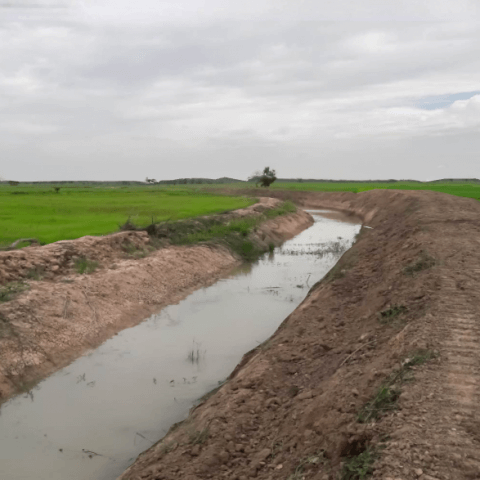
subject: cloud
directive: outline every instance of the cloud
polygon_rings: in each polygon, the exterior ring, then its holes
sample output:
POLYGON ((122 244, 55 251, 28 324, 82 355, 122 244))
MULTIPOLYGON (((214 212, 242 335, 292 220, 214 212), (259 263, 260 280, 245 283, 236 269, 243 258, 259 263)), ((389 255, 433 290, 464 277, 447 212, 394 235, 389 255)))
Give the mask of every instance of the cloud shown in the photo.
MULTIPOLYGON (((9 9, 0 22, 1 61, 0 84, 0 142, 4 145, 2 175, 22 179, 51 178, 128 178, 192 176, 247 176, 261 164, 270 164, 283 176, 358 178, 384 171, 387 178, 399 174, 413 178, 424 177, 440 163, 436 158, 444 138, 462 138, 479 132, 480 36, 474 1, 452 1, 418 2, 343 1, 338 3, 258 1, 233 2, 216 0, 173 2, 111 0, 80 0, 63 9, 9 9), (428 144, 432 152, 421 157, 426 166, 419 170, 418 151, 425 152, 428 144)), ((472 149, 452 140, 459 150, 455 155, 471 169, 472 149)), ((445 173, 456 174, 445 160, 445 173)))

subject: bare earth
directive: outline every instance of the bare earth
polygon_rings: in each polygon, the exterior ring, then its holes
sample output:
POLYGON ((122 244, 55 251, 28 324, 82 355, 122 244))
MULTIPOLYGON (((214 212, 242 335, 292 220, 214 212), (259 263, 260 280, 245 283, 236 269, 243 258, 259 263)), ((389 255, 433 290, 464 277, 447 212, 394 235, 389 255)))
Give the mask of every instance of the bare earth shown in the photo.
MULTIPOLYGON (((0 252, 0 284, 17 280, 25 280, 32 268, 40 268, 44 277, 42 281, 27 280, 30 288, 12 300, 0 304, 0 402, 16 392, 29 389, 37 381, 66 365, 89 349, 94 348, 123 328, 135 325, 166 305, 177 303, 194 290, 214 282, 241 262, 226 248, 220 246, 200 245, 189 247, 170 246, 148 253, 145 258, 133 258, 125 252, 125 248, 139 252, 149 246, 149 238, 146 232, 124 232, 103 237, 84 237, 77 240, 58 242, 42 247, 29 247, 18 251, 0 252), (99 268, 92 274, 78 275, 73 268, 73 258, 83 256, 99 262, 99 268)), ((255 234, 258 242, 280 244, 314 223, 312 217, 300 209, 297 213, 275 218, 262 224, 255 234)), ((230 213, 231 217, 258 215, 267 208, 272 208, 279 204, 278 200, 263 198, 258 204, 230 213)))
POLYGON ((269 192, 273 196, 292 199, 303 207, 336 209, 361 216, 372 229, 363 229, 358 241, 323 281, 313 287, 306 299, 283 323, 269 341, 247 354, 220 390, 195 409, 188 420, 172 429, 165 439, 144 453, 120 478, 124 480, 269 479, 338 479, 345 460, 377 446, 378 457, 374 464, 373 478, 387 480, 480 479, 479 339, 480 284, 480 205, 477 201, 431 192, 372 191, 359 194, 343 193, 269 192), (408 373, 406 380, 396 386, 400 389, 397 407, 380 409, 378 421, 370 417, 365 423, 358 422, 358 413, 375 396, 383 382, 403 371, 408 373), (420 353, 431 359, 412 367, 410 360, 420 353), (400 307, 400 313, 391 317, 379 315, 393 307, 400 307))

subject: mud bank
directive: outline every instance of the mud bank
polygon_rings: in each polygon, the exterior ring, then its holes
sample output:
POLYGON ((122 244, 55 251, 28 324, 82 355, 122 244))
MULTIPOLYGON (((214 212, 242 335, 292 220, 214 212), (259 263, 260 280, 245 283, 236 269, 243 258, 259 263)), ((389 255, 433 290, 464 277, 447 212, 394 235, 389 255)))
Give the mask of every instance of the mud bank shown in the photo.
MULTIPOLYGON (((241 262, 236 255, 221 245, 198 245, 189 247, 167 246, 158 250, 148 249, 151 240, 145 230, 115 234, 103 237, 85 237, 72 241, 57 242, 43 247, 29 247, 18 251, 0 252, 1 280, 5 281, 26 280, 32 272, 42 272, 42 281, 28 280, 28 289, 11 300, 0 304, 0 399, 4 400, 14 393, 27 390, 36 382, 69 363, 87 350, 97 346, 123 328, 134 325, 166 305, 176 303, 198 288, 211 284, 241 262), (86 258, 99 264, 94 273, 78 275, 73 268, 75 258, 86 258), (132 258, 132 254, 140 251, 146 258, 132 258)), ((311 216, 299 209, 296 213, 277 217, 261 224, 249 238, 264 248, 270 243, 278 245, 314 223, 311 216)), ((259 203, 248 208, 229 213, 227 219, 248 216, 257 216, 281 203, 273 199, 260 199, 259 203)))
POLYGON ((324 194, 297 192, 271 192, 274 197, 294 200, 302 206, 333 208, 361 216, 372 228, 362 230, 357 242, 323 280, 312 288, 303 303, 287 318, 268 342, 248 353, 218 392, 195 409, 187 421, 174 427, 162 441, 147 451, 121 476, 120 480, 227 479, 356 479, 369 472, 375 479, 462 479, 480 478, 480 415, 479 406, 480 366, 478 317, 480 313, 480 253, 477 240, 480 229, 480 205, 477 201, 433 192, 373 191, 359 194, 324 194))

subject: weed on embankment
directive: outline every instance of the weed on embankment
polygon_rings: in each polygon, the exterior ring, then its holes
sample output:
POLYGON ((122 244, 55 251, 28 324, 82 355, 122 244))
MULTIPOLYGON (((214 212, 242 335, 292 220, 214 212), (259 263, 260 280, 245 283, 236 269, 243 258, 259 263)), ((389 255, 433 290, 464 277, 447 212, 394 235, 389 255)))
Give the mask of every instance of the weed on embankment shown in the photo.
POLYGON ((428 269, 432 267, 436 264, 436 260, 425 251, 421 251, 418 259, 414 262, 408 265, 404 269, 404 274, 412 276, 421 271, 428 269))
POLYGON ((356 455, 344 458, 342 468, 340 475, 340 480, 360 480, 368 478, 373 472, 373 465, 375 460, 378 456, 377 450, 371 447, 368 447, 360 453, 356 455))
POLYGON ((203 242, 217 242, 225 244, 245 261, 253 261, 266 251, 274 249, 274 244, 270 244, 265 247, 248 238, 262 222, 283 215, 297 211, 295 206, 291 201, 287 201, 275 208, 266 210, 260 216, 235 219, 225 222, 217 218, 201 218, 189 221, 162 224, 151 230, 150 236, 167 237, 171 243, 178 245, 191 245, 203 242))
POLYGON ((80 257, 75 260, 74 265, 76 271, 80 274, 90 274, 94 272, 98 267, 98 262, 94 261, 91 260, 85 257, 80 257))
POLYGON ((10 282, 0 287, 0 302, 6 302, 12 300, 16 295, 29 289, 29 285, 23 282, 10 282))
POLYGON ((194 445, 199 444, 203 444, 208 438, 210 434, 208 427, 205 428, 199 431, 195 430, 190 431, 189 434, 189 443, 194 445))
POLYGON ((313 467, 317 465, 328 465, 329 461, 324 455, 323 450, 317 454, 310 455, 305 457, 301 459, 299 463, 295 468, 294 472, 286 479, 288 480, 303 480, 305 477, 306 470, 313 467))
POLYGON ((413 378, 411 374, 411 367, 421 365, 436 357, 435 353, 429 350, 422 350, 413 351, 410 356, 404 359, 400 368, 389 376, 378 389, 373 398, 366 404, 362 408, 358 413, 357 418, 358 422, 363 423, 368 423, 369 421, 378 419, 384 414, 397 408, 397 403, 400 396, 402 385, 413 378))
POLYGON ((393 326, 398 325, 403 323, 402 320, 403 315, 408 312, 408 308, 404 305, 399 305, 395 304, 386 309, 379 312, 378 315, 379 322, 384 325, 388 325, 393 326))

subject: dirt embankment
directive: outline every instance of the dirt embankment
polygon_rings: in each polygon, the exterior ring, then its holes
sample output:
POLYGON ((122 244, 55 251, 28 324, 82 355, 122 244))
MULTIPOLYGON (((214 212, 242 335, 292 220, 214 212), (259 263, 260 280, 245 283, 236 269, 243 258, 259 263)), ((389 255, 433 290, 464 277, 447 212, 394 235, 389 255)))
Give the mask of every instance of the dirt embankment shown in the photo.
MULTIPOLYGON (((152 248, 149 236, 146 231, 132 231, 101 237, 84 237, 77 240, 57 242, 43 247, 30 247, 17 251, 0 252, 0 284, 14 286, 20 280, 26 283, 27 290, 0 304, 0 402, 12 394, 30 388, 33 383, 64 366, 89 349, 97 346, 121 329, 134 325, 166 305, 176 303, 197 288, 210 284, 240 262, 239 258, 224 246, 201 244, 189 247, 169 246, 156 250, 152 248), (79 275, 74 265, 81 259, 99 263, 94 273, 79 275)), ((260 225, 249 239, 261 247, 268 248, 269 243, 279 244, 311 225, 313 221, 310 215, 299 209, 296 213, 279 216, 260 225)), ((260 216, 265 210, 275 208, 281 201, 265 198, 251 207, 222 215, 222 221, 248 216, 260 216)))
POLYGON ((369 471, 376 480, 460 480, 480 478, 480 415, 479 398, 480 372, 479 327, 480 301, 480 250, 477 245, 480 231, 480 205, 477 201, 431 192, 373 191, 359 194, 323 194, 296 192, 272 192, 272 197, 293 199, 304 207, 336 208, 363 216, 370 228, 363 229, 357 242, 323 280, 313 287, 302 304, 286 319, 271 339, 247 354, 220 390, 195 409, 187 421, 174 427, 162 441, 147 451, 119 478, 123 480, 224 479, 235 480, 261 479, 322 480, 365 478, 369 471))

